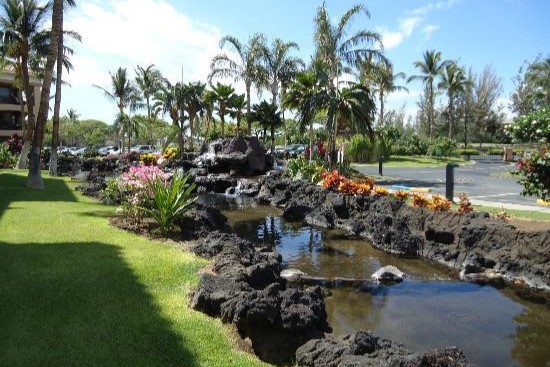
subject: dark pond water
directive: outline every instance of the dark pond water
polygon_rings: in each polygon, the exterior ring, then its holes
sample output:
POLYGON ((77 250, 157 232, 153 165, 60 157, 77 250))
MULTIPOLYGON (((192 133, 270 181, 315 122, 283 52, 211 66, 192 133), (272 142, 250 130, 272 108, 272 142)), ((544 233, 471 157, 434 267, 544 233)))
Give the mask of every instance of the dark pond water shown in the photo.
POLYGON ((550 308, 522 301, 510 292, 459 281, 441 266, 424 260, 397 258, 375 249, 363 239, 355 240, 348 239, 338 232, 321 230, 305 225, 284 222, 277 209, 264 206, 255 206, 246 201, 225 203, 223 207, 230 224, 237 233, 250 240, 276 246, 288 267, 301 270, 311 275, 369 278, 371 274, 382 266, 395 265, 407 274, 406 280, 398 285, 383 288, 375 293, 360 292, 350 288, 331 289, 331 295, 325 300, 330 323, 336 334, 343 334, 362 329, 372 330, 382 336, 402 342, 413 350, 425 350, 454 345, 464 350, 470 360, 480 366, 524 366, 543 367, 550 366, 550 308))

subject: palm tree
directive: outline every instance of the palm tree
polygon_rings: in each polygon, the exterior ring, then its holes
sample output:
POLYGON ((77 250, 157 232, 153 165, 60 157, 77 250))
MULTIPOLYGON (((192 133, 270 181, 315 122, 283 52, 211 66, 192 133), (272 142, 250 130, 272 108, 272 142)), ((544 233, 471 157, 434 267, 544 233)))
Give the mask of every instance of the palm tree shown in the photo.
POLYGON ((406 75, 402 71, 394 75, 392 63, 380 62, 374 64, 369 60, 360 61, 359 67, 360 73, 359 78, 361 83, 368 86, 371 86, 372 92, 377 94, 380 102, 379 125, 384 125, 384 105, 387 94, 399 91, 409 92, 405 86, 397 85, 397 79, 406 79, 406 75))
POLYGON ((181 83, 177 83, 174 85, 165 79, 164 85, 161 86, 161 90, 155 94, 154 98, 155 100, 154 109, 161 109, 164 114, 168 113, 172 121, 172 125, 174 128, 174 134, 170 136, 173 140, 173 135, 177 135, 178 139, 179 150, 180 158, 184 152, 184 144, 183 123, 186 117, 182 116, 183 112, 181 109, 182 105, 181 83), (181 121, 181 128, 180 125, 180 119, 181 121))
MULTIPOLYGON (((322 108, 323 100, 321 92, 323 88, 323 81, 315 70, 311 69, 304 72, 300 72, 296 74, 295 81, 291 83, 288 90, 283 96, 283 105, 288 108, 296 111, 296 115, 301 131, 305 130, 306 126, 309 126, 309 146, 312 153, 314 136, 313 123, 318 111, 322 108)), ((310 154, 310 162, 312 159, 312 154, 310 154)))
POLYGON ((216 103, 216 107, 217 113, 221 120, 221 133, 223 139, 225 136, 224 132, 225 120, 225 115, 229 112, 228 109, 230 106, 235 90, 231 85, 226 85, 218 83, 217 82, 216 86, 211 86, 213 94, 213 97, 216 103))
MULTIPOLYGON (((226 36, 221 39, 220 44, 220 49, 227 45, 235 52, 238 57, 235 61, 226 54, 220 54, 214 57, 211 63, 211 72, 208 78, 210 83, 215 78, 231 78, 235 81, 243 81, 245 85, 247 104, 247 114, 251 113, 251 89, 254 85, 258 91, 265 83, 259 65, 261 58, 265 38, 262 34, 258 33, 250 37, 247 44, 242 44, 239 40, 232 36, 226 36)), ((251 131, 251 122, 248 120, 248 135, 251 131)))
POLYGON ((40 166, 40 158, 44 134, 44 129, 48 118, 50 93, 53 71, 57 58, 59 47, 58 45, 61 34, 63 19, 63 0, 54 0, 53 6, 52 17, 51 43, 48 52, 41 92, 40 104, 32 142, 28 176, 27 181, 27 187, 35 189, 43 189, 44 187, 41 175, 40 166))
POLYGON ((73 123, 77 121, 80 116, 75 109, 71 108, 67 110, 67 118, 73 123))
POLYGON ((419 80, 427 87, 429 103, 428 118, 430 141, 433 137, 434 127, 434 99, 435 95, 434 86, 435 79, 441 75, 445 66, 446 62, 441 60, 441 52, 433 50, 427 50, 423 56, 423 60, 414 62, 413 65, 420 71, 420 75, 412 75, 407 79, 407 83, 415 80, 419 80))
POLYGON ((274 104, 263 101, 259 104, 255 104, 252 109, 251 120, 258 121, 264 128, 269 128, 271 135, 271 155, 274 156, 275 148, 275 129, 280 126, 283 122, 280 115, 281 113, 277 111, 278 107, 274 104))
POLYGON ((457 65, 456 61, 451 61, 446 63, 444 71, 441 76, 441 80, 437 87, 446 90, 449 101, 449 136, 450 140, 453 136, 453 128, 455 124, 454 107, 454 101, 458 93, 464 92, 469 83, 470 83, 466 76, 463 68, 457 65))
POLYGON ((188 115, 189 120, 190 136, 190 147, 192 151, 194 148, 194 123, 198 114, 202 112, 203 108, 203 102, 202 97, 207 85, 200 82, 196 82, 194 83, 189 83, 183 86, 183 98, 184 108, 188 115))
POLYGON ((347 73, 351 72, 351 68, 357 67, 358 63, 361 59, 370 58, 374 60, 385 60, 382 51, 383 47, 381 34, 371 31, 365 29, 357 31, 347 38, 350 33, 351 22, 356 15, 363 14, 370 19, 370 14, 364 6, 360 5, 356 5, 349 9, 340 19, 337 24, 333 24, 332 19, 327 12, 324 2, 318 9, 316 16, 314 19, 315 27, 315 59, 320 62, 327 68, 330 85, 333 89, 337 87, 337 78, 343 73, 347 73))
POLYGON ((204 135, 205 141, 207 138, 209 133, 210 127, 210 123, 212 122, 215 130, 215 120, 213 116, 215 101, 215 96, 213 90, 206 90, 203 94, 202 100, 203 108, 206 120, 206 125, 207 123, 206 130, 204 135))
POLYGON ((22 83, 25 92, 27 105, 27 116, 26 133, 24 137, 24 145, 17 166, 24 169, 26 165, 27 156, 29 152, 35 126, 36 119, 33 92, 33 88, 30 84, 29 67, 30 59, 32 55, 32 40, 36 35, 42 31, 45 22, 50 8, 50 3, 40 4, 35 0, 3 0, 0 5, 3 11, 0 17, 0 27, 2 34, 2 42, 5 48, 21 67, 22 83))
MULTIPOLYGON (((138 98, 138 91, 137 89, 128 77, 126 69, 119 67, 114 74, 109 72, 111 80, 111 91, 97 85, 92 85, 95 87, 103 91, 106 98, 116 103, 119 110, 119 116, 125 115, 125 108, 135 106, 135 103, 138 98)), ((121 132, 124 133, 124 125, 121 124, 122 128, 121 132)))
MULTIPOLYGON (((242 118, 244 115, 244 111, 246 108, 246 100, 244 94, 236 95, 238 94, 233 94, 233 97, 230 102, 230 108, 229 113, 232 118, 236 119, 237 123, 237 132, 240 136, 240 129, 242 118)), ((246 119, 250 118, 248 115, 246 119)))
MULTIPOLYGON (((72 66, 65 53, 63 21, 64 8, 60 15, 61 17, 60 30, 56 66, 57 64, 56 81, 56 86, 54 106, 51 154, 50 157, 49 174, 52 176, 57 176, 57 149, 59 145, 59 139, 60 111, 62 88, 62 78, 63 66, 67 67, 67 72, 69 72, 69 65, 72 66)), ((63 6, 72 7, 76 6, 75 0, 64 0, 63 6)), ((80 35, 74 32, 72 32, 78 41, 82 41, 80 35)))
POLYGON ((163 81, 160 71, 156 69, 154 63, 145 68, 141 66, 137 65, 135 70, 136 76, 135 80, 137 87, 146 103, 147 111, 147 118, 148 120, 147 127, 149 138, 149 143, 152 143, 152 112, 151 99, 161 88, 163 81))

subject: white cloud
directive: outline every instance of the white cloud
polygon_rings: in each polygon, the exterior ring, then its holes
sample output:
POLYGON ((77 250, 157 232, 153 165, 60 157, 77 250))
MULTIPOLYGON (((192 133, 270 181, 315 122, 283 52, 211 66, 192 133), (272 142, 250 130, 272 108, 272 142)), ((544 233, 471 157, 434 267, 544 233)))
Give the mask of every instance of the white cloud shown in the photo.
POLYGON ((412 34, 422 21, 422 17, 416 17, 416 16, 399 20, 399 29, 396 31, 391 31, 387 29, 383 29, 380 31, 382 35, 383 39, 383 44, 386 49, 390 49, 396 47, 412 35, 412 34))
POLYGON ((221 35, 218 29, 212 26, 198 22, 177 11, 173 6, 162 0, 123 0, 119 1, 99 2, 88 1, 82 3, 78 12, 69 18, 65 25, 66 29, 76 30, 82 35, 83 41, 82 45, 75 45, 77 55, 74 59, 75 71, 69 78, 75 84, 92 82, 98 84, 99 73, 108 77, 108 71, 113 71, 120 66, 126 67, 131 71, 137 64, 144 65, 155 64, 170 80, 180 80, 182 67, 184 79, 188 81, 200 79, 204 80, 209 71, 210 59, 219 51, 218 44, 221 35))
POLYGON ((424 33, 426 41, 427 40, 429 40, 434 32, 440 29, 440 26, 438 25, 428 25, 424 27, 423 26, 422 33, 424 33))
POLYGON ((414 15, 425 15, 432 11, 437 10, 446 9, 454 5, 460 1, 461 0, 449 0, 445 1, 441 1, 430 3, 428 5, 410 10, 410 13, 414 15))

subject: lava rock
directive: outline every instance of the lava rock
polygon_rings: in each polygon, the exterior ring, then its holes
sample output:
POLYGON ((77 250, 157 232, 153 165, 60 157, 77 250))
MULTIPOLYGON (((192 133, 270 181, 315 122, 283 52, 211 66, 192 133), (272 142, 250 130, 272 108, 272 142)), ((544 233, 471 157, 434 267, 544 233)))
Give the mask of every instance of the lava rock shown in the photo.
POLYGON ((383 267, 379 269, 374 273, 372 274, 371 278, 374 280, 383 284, 394 284, 402 282, 405 276, 405 274, 396 267, 391 265, 383 267))

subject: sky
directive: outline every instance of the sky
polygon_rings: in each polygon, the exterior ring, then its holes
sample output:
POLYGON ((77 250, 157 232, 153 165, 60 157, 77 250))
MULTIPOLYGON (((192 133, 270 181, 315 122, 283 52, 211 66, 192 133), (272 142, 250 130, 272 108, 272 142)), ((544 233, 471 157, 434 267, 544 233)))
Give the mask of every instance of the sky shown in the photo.
MULTIPOLYGON (((62 111, 72 108, 79 113, 81 119, 98 119, 111 124, 118 109, 93 84, 109 89, 110 83, 109 73, 124 66, 133 78, 136 65, 146 66, 153 64, 172 82, 206 81, 212 57, 221 52, 219 41, 224 35, 233 35, 244 43, 255 32, 263 32, 270 42, 275 38, 297 42, 301 49, 294 54, 309 62, 314 51, 313 34, 313 18, 322 0, 85 0, 77 2, 77 7, 68 11, 65 20, 65 29, 80 32, 83 43, 69 43, 76 50, 73 58, 74 70, 64 77, 71 85, 63 90, 62 111)), ((394 65, 394 70, 409 75, 416 74, 412 62, 421 59, 424 52, 433 49, 441 51, 443 59, 459 60, 460 64, 478 73, 490 64, 502 79, 504 91, 501 101, 506 107, 513 88, 512 79, 526 60, 532 61, 539 54, 550 55, 550 0, 376 0, 361 2, 350 0, 325 0, 329 15, 336 22, 351 5, 362 4, 370 11, 370 19, 363 14, 353 19, 352 30, 366 29, 378 31, 382 35, 385 53, 394 65)), ((414 115, 422 86, 415 82, 408 85, 409 93, 401 92, 388 95, 386 108, 398 109, 404 105, 407 113, 414 115)), ((244 86, 236 83, 237 91, 244 92, 244 86)), ((264 91, 263 98, 269 99, 269 94, 264 91)))

